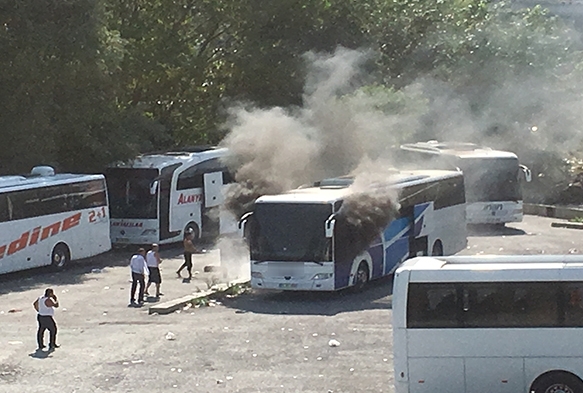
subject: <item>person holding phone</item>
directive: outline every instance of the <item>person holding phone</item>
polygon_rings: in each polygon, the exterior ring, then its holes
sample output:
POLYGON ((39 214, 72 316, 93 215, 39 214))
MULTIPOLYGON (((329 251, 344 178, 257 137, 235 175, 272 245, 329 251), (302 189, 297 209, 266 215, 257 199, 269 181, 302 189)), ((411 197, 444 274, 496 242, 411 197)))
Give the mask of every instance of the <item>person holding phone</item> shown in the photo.
POLYGON ((40 297, 34 301, 33 306, 37 312, 38 329, 37 336, 38 349, 39 351, 44 349, 44 334, 46 330, 49 330, 50 335, 49 348, 51 351, 59 347, 56 342, 57 330, 57 326, 54 317, 54 309, 59 307, 59 303, 57 297, 54 293, 53 289, 47 288, 43 296, 40 297))

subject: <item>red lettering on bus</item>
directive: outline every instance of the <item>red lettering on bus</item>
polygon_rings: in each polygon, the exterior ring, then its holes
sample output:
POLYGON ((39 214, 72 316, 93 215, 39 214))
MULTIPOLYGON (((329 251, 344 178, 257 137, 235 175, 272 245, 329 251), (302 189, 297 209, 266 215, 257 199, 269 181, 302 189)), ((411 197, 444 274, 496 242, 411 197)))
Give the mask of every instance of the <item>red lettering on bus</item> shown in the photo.
POLYGON ((201 194, 197 194, 185 195, 181 193, 179 196, 178 201, 178 205, 185 204, 201 202, 202 200, 202 196, 201 194))
POLYGON ((81 217, 81 213, 78 213, 74 215, 63 220, 62 227, 62 231, 68 230, 69 229, 75 226, 79 225, 81 217))
POLYGON ((59 233, 61 225, 60 221, 43 228, 41 237, 41 241, 46 239, 50 236, 53 236, 59 233))
POLYGON ((57 235, 59 232, 67 230, 80 224, 82 213, 76 213, 76 214, 54 223, 45 227, 36 227, 31 230, 25 232, 17 239, 8 244, 0 245, 0 259, 7 255, 11 255, 31 245, 37 244, 39 241, 39 234, 40 236, 40 241, 44 240, 51 236, 57 235))
POLYGON ((29 245, 33 245, 37 243, 39 238, 41 227, 38 227, 34 228, 30 237, 29 245))
POLYGON ((29 236, 30 231, 26 231, 28 232, 23 233, 20 238, 11 242, 8 248, 7 256, 8 255, 10 255, 25 248, 26 248, 28 242, 29 236))

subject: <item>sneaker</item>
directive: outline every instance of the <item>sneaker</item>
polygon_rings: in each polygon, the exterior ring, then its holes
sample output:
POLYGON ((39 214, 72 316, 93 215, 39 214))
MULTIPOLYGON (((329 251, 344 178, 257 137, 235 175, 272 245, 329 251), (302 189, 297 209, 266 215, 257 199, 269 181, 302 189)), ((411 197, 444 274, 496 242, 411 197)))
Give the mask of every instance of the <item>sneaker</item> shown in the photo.
POLYGON ((149 292, 147 290, 146 292, 145 290, 144 295, 149 296, 149 292))
POLYGON ((42 351, 46 348, 43 344, 43 346, 39 346, 36 350, 38 351, 42 351))
POLYGON ((182 277, 181 274, 181 272, 180 271, 176 271, 177 276, 180 278, 182 277))
POLYGON ((155 295, 157 296, 155 297, 160 297, 165 295, 163 293, 159 293, 155 295))
POLYGON ((51 350, 53 350, 57 348, 60 348, 60 345, 56 344, 52 345, 50 345, 49 348, 51 350))

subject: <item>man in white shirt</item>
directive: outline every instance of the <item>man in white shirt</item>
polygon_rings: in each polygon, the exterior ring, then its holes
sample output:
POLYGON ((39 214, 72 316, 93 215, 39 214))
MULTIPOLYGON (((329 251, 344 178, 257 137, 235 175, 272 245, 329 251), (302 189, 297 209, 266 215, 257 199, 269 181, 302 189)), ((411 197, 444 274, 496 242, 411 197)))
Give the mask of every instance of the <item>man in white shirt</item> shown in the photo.
POLYGON ((130 307, 141 306, 143 305, 144 294, 145 280, 145 276, 149 274, 145 258, 146 252, 144 248, 139 248, 136 254, 133 255, 130 262, 130 266, 132 278, 132 282, 130 296, 130 307), (139 285, 138 298, 138 302, 136 303, 135 293, 138 283, 139 285))
POLYGON ((54 308, 58 308, 59 304, 56 296, 52 288, 47 288, 44 295, 35 300, 33 306, 37 312, 38 329, 37 334, 38 351, 44 350, 44 334, 47 329, 50 334, 49 349, 51 351, 59 347, 56 343, 57 327, 53 317, 54 315, 54 308))
POLYGON ((149 295, 148 291, 151 284, 154 283, 156 286, 156 298, 160 297, 162 294, 160 291, 161 280, 161 276, 159 266, 161 262, 161 259, 159 255, 159 248, 158 244, 152 244, 152 249, 147 252, 146 256, 146 260, 147 266, 149 270, 149 278, 148 283, 146 287, 145 294, 149 295))

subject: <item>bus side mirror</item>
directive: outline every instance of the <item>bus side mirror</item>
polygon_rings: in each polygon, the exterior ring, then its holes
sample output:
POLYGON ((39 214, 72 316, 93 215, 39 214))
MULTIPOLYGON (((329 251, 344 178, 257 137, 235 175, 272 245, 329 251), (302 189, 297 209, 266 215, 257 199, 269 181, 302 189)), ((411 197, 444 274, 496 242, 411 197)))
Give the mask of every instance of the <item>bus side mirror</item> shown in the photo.
POLYGON ((159 186, 159 181, 157 180, 155 180, 151 183, 150 188, 150 195, 152 195, 152 196, 157 194, 158 184, 159 186))
POLYGON ((531 182, 532 180, 532 174, 530 169, 524 165, 520 165, 520 167, 524 175, 526 183, 527 182, 531 182))
POLYGON ((243 215, 238 222, 238 232, 241 238, 245 238, 245 236, 246 232, 245 232, 248 219, 254 214, 252 212, 248 212, 243 215))
POLYGON ((335 223, 335 219, 334 215, 332 215, 326 220, 325 225, 325 234, 326 238, 332 238, 334 233, 335 223))

